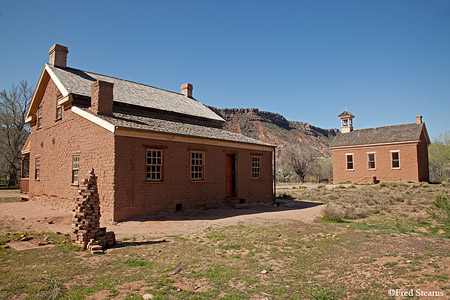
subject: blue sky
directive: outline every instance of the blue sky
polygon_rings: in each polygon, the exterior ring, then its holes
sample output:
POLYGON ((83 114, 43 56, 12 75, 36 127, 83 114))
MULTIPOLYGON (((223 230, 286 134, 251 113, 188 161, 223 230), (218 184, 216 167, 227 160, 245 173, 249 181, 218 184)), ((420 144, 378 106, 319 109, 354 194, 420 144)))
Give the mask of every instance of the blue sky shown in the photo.
POLYGON ((338 116, 346 107, 355 115, 354 126, 360 128, 415 122, 415 115, 422 114, 432 138, 450 128, 450 0, 369 0, 228 1, 46 1, 0 0, 0 89, 7 89, 24 78, 35 87, 43 66, 48 60, 48 51, 53 43, 69 46, 68 66, 139 82, 178 92, 182 83, 189 82, 194 84, 194 97, 206 104, 218 107, 254 107, 283 114, 287 119, 306 122, 324 128, 336 128, 340 126, 338 116))

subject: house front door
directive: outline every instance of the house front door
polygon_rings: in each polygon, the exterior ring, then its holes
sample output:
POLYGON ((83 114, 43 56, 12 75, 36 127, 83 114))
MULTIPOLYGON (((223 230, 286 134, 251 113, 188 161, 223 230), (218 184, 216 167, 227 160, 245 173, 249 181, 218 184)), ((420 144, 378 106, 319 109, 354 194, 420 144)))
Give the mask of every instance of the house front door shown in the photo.
POLYGON ((226 197, 235 197, 237 194, 236 173, 236 154, 226 154, 226 197))

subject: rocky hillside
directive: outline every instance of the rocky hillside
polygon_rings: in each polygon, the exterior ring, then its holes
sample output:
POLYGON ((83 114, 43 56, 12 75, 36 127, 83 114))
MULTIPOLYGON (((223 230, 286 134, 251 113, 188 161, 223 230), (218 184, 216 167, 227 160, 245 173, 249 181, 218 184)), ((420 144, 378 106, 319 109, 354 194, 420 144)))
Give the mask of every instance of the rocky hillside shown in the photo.
POLYGON ((338 129, 323 129, 303 122, 289 121, 281 115, 276 113, 261 111, 255 108, 220 109, 209 107, 227 121, 227 129, 233 132, 239 133, 278 146, 277 153, 277 157, 284 159, 291 149, 307 149, 316 156, 321 157, 330 157, 331 155, 329 148, 330 143, 337 133, 338 129))

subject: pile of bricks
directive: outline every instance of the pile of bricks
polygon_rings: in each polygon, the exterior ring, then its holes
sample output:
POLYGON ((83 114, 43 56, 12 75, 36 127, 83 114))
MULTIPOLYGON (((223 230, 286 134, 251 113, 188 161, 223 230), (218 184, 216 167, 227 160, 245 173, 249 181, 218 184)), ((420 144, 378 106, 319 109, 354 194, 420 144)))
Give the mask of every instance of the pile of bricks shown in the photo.
POLYGON ((104 249, 112 246, 115 242, 115 236, 114 232, 106 232, 106 227, 100 228, 100 213, 99 196, 97 186, 97 177, 92 169, 89 173, 88 179, 84 179, 80 185, 79 194, 76 200, 76 204, 73 210, 74 214, 72 229, 72 241, 74 245, 87 249, 92 253, 98 254, 103 253, 104 249))

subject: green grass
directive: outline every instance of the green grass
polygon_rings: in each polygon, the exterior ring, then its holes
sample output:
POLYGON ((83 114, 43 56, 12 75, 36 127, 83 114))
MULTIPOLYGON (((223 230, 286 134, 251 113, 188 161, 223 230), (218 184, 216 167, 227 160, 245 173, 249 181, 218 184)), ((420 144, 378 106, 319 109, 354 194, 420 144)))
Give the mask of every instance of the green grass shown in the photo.
MULTIPOLYGON (((336 222, 316 222, 309 224, 294 220, 259 220, 222 227, 211 227, 195 236, 165 236, 167 243, 162 243, 122 247, 109 250, 103 255, 98 256, 71 245, 67 237, 55 234, 30 232, 25 234, 41 240, 46 235, 54 246, 21 251, 2 248, 9 241, 17 241, 21 235, 0 233, 0 299, 20 298, 25 299, 141 299, 142 295, 149 293, 157 299, 297 299, 388 299, 387 290, 396 286, 401 289, 410 288, 392 282, 412 282, 417 286, 445 287, 449 279, 448 260, 448 238, 441 234, 441 226, 430 217, 418 218, 419 209, 416 213, 410 207, 409 200, 415 205, 423 205, 422 212, 431 205, 438 190, 431 188, 414 187, 421 193, 404 194, 405 202, 390 201, 405 190, 412 190, 411 185, 386 185, 381 189, 377 186, 361 186, 345 189, 319 189, 326 194, 319 195, 317 189, 295 189, 291 193, 300 193, 321 199, 337 206, 351 205, 357 208, 373 202, 374 206, 383 204, 392 208, 376 214, 369 214, 366 218, 336 222), (187 264, 175 275, 170 275, 170 271, 180 264, 187 264)), ((0 219, 0 228, 7 227, 0 219)), ((121 240, 133 240, 132 236, 121 240)))
POLYGON ((22 200, 18 197, 2 197, 4 198, 0 198, 0 203, 17 202, 25 202, 25 200, 22 200))

